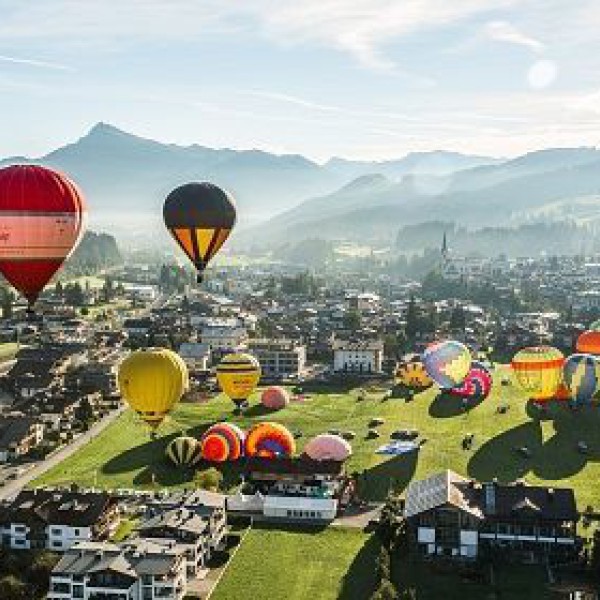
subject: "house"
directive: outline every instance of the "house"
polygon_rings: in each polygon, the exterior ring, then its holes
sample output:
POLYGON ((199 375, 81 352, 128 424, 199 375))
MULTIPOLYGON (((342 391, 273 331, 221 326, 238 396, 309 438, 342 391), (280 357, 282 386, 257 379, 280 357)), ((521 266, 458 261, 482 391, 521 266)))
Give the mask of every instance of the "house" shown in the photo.
POLYGON ((384 347, 382 341, 349 341, 338 339, 333 342, 334 359, 333 370, 338 373, 353 373, 362 374, 381 373, 383 364, 383 353, 384 347))
POLYGON ((0 537, 1 545, 14 549, 25 549, 44 548, 54 551, 66 551, 78 542, 104 539, 114 531, 119 521, 117 501, 106 492, 92 492, 60 491, 49 489, 23 490, 0 514, 0 537))
POLYGON ((298 378, 304 374, 306 363, 306 346, 291 340, 280 339, 254 339, 249 342, 249 350, 259 361, 261 366, 262 376, 267 379, 275 379, 298 378))
POLYGON ((314 461, 305 456, 295 458, 280 458, 276 460, 253 457, 247 459, 245 467, 245 480, 244 493, 235 494, 227 499, 227 510, 234 512, 261 512, 264 517, 272 519, 323 521, 331 521, 337 516, 340 496, 345 482, 343 463, 338 461, 314 461))
POLYGON ((529 556, 571 556, 577 547, 576 525, 579 518, 573 490, 569 488, 549 488, 541 486, 530 486, 522 482, 511 484, 501 484, 496 482, 480 483, 464 478, 449 470, 420 481, 412 482, 407 489, 404 514, 417 547, 424 554, 473 559, 483 553, 497 549, 522 552, 529 556))
POLYGON ((37 419, 29 416, 19 415, 10 415, 5 417, 0 417, 0 463, 16 459, 27 454, 31 449, 36 447, 42 442, 44 434, 44 425, 37 419))
POLYGON ((212 319, 205 322, 200 331, 200 338, 202 343, 208 346, 213 353, 220 353, 234 351, 245 347, 248 340, 248 336, 246 328, 242 326, 237 319, 212 319))
POLYGON ((186 594, 187 584, 185 557, 181 548, 170 548, 154 544, 145 540, 134 540, 133 542, 119 545, 109 543, 83 542, 77 544, 63 555, 51 573, 49 591, 47 596, 48 600, 68 600, 72 599, 97 600, 182 600, 186 594))
POLYGON ((211 350, 209 345, 204 343, 186 342, 179 347, 178 353, 191 371, 204 371, 208 370, 211 356, 211 350))

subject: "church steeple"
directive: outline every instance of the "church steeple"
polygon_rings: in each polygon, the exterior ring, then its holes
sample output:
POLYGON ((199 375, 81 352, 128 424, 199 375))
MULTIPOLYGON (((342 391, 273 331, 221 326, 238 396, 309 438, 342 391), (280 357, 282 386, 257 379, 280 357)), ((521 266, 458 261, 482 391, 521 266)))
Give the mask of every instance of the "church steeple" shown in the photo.
POLYGON ((441 255, 444 260, 448 257, 448 249, 446 232, 444 231, 442 244, 441 251, 441 255))

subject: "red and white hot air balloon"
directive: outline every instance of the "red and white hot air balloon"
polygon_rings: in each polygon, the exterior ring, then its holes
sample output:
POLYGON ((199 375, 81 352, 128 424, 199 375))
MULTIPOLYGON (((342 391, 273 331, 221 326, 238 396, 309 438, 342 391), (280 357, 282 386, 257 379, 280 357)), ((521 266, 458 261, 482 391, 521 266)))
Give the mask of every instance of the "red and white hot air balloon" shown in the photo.
POLYGON ((30 311, 45 286, 78 244, 84 229, 85 203, 81 193, 73 182, 64 175, 45 167, 32 165, 16 165, 0 169, 0 271, 12 286, 27 299, 30 311))

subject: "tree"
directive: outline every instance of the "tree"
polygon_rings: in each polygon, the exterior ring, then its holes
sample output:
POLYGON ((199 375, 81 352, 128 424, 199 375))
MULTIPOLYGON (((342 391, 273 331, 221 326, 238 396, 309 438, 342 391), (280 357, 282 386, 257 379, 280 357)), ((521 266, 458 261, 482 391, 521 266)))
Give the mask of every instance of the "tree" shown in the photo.
POLYGON ((409 341, 413 341, 417 334, 419 330, 418 319, 418 313, 415 298, 411 295, 407 308, 406 318, 405 333, 409 341))
POLYGON ((355 309, 353 309, 346 312, 343 319, 344 327, 349 330, 353 332, 357 332, 360 328, 361 324, 361 315, 359 311, 355 309))
POLYGON ((590 565, 593 574, 597 581, 600 581, 600 528, 597 528, 594 532, 592 543, 590 559, 590 565))
POLYGON ((208 490, 218 490, 220 487, 224 476, 218 470, 213 467, 197 472, 194 477, 194 482, 198 488, 208 490))
POLYGON ((382 544, 379 554, 377 558, 377 573, 380 580, 389 580, 391 575, 391 560, 389 552, 387 548, 382 544))
POLYGON ((371 600, 398 600, 398 594, 395 587, 392 582, 386 579, 381 581, 377 589, 371 597, 371 600))
POLYGON ((466 324, 466 318, 464 310, 462 306, 458 306, 453 309, 451 314, 450 321, 450 330, 455 331, 464 331, 466 324))
POLYGON ((0 579, 0 598, 4 598, 12 600, 27 600, 29 597, 26 584, 14 575, 8 575, 0 579))
POLYGON ((64 294, 66 303, 71 306, 79 307, 83 306, 85 302, 85 298, 83 290, 81 285, 77 281, 76 283, 70 284, 65 287, 65 292, 64 294))
POLYGON ((11 292, 7 288, 3 287, 2 290, 1 300, 2 318, 8 319, 12 317, 13 312, 12 308, 13 300, 11 292))

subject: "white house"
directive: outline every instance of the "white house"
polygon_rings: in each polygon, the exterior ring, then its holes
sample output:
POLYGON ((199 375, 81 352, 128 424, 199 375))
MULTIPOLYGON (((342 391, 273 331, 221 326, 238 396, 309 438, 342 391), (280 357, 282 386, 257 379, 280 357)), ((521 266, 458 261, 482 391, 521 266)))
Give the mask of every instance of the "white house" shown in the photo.
POLYGON ((217 320, 209 321, 204 324, 200 331, 200 336, 201 342, 209 347, 212 352, 220 352, 233 351, 245 347, 248 339, 248 334, 246 328, 242 326, 237 319, 230 319, 220 322, 217 320))
POLYGON ((291 377, 298 378, 304 373, 306 365, 306 346, 291 340, 283 340, 254 339, 249 342, 249 351, 259 360, 263 376, 267 378, 287 378, 291 377))
POLYGON ((336 340, 333 345, 334 355, 334 371, 338 373, 343 373, 347 372, 365 374, 374 373, 378 373, 382 371, 384 345, 382 341, 354 341, 336 340))
POLYGON ((203 371, 208 369, 211 356, 211 350, 209 345, 204 343, 186 342, 179 347, 178 353, 190 370, 203 371))

